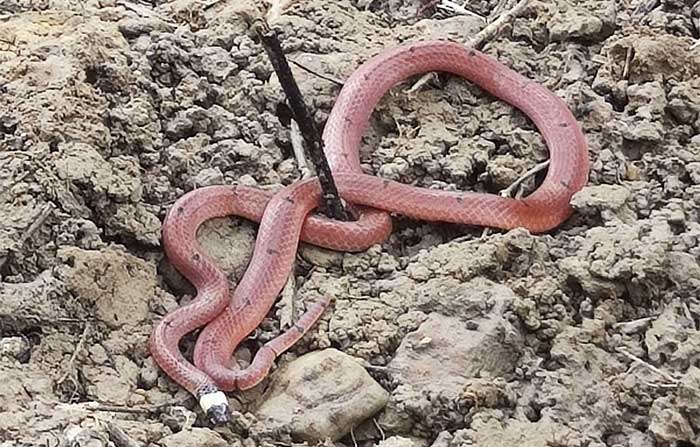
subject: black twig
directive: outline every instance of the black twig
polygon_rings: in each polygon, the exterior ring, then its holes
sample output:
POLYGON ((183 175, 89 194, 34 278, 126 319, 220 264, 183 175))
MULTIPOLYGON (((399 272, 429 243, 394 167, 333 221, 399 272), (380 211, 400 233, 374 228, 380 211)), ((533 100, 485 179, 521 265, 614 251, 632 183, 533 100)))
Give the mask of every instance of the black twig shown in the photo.
POLYGON ((343 87, 344 83, 339 80, 324 74, 320 73, 309 68, 299 62, 294 60, 290 60, 291 63, 301 69, 315 76, 334 84, 339 87, 343 87))
POLYGON ((258 20, 256 26, 258 34, 284 91, 294 119, 298 125, 307 148, 309 157, 314 165, 323 193, 323 210, 330 218, 349 221, 349 215, 341 201, 326 158, 323 149, 323 143, 319 133, 304 102, 297 83, 294 78, 288 62, 282 50, 280 42, 275 31, 271 29, 264 20, 258 20))

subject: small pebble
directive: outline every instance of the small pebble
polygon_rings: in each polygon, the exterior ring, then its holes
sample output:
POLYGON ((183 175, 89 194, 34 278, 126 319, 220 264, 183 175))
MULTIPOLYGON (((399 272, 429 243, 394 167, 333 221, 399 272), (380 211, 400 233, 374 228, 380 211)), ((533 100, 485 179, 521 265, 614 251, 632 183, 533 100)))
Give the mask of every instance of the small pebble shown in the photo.
POLYGON ((7 337, 0 339, 0 357, 10 357, 22 362, 28 361, 31 353, 31 347, 28 341, 22 337, 7 337))

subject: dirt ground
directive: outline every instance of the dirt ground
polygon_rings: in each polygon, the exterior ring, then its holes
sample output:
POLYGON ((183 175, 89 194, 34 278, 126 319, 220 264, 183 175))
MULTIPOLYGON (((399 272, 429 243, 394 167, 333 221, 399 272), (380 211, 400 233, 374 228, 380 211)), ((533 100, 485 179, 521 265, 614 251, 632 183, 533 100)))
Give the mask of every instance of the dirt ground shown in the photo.
MULTIPOLYGON (((335 300, 317 327, 277 363, 284 367, 305 353, 325 352, 358 360, 387 397, 377 413, 345 421, 330 445, 433 446, 700 446, 700 45, 700 2, 689 0, 597 0, 532 2, 482 50, 549 88, 566 101, 585 130, 592 166, 589 185, 574 198, 575 216, 549 235, 492 231, 396 218, 391 240, 364 253, 346 255, 302 246, 296 272, 296 302, 307 303, 328 292, 335 300)), ((289 127, 277 107, 285 100, 267 58, 239 13, 241 0, 137 3, 123 0, 0 0, 0 447, 40 446, 311 445, 305 429, 276 424, 264 414, 271 380, 253 390, 232 395, 234 423, 212 430, 192 398, 166 377, 151 360, 146 342, 155 321, 192 296, 192 288, 169 267, 160 244, 161 221, 171 204, 190 189, 208 184, 237 183, 275 188, 300 178, 290 145, 289 127)), ((464 81, 443 74, 412 94, 407 83, 394 89, 377 108, 364 142, 362 158, 366 172, 425 187, 499 192, 548 155, 540 135, 523 115, 464 81)), ((466 41, 514 3, 478 0, 465 4, 471 14, 458 14, 414 0, 298 0, 274 19, 289 58, 314 72, 343 81, 364 59, 399 42, 439 38, 466 41)), ((220 219, 205 225, 200 239, 235 281, 244 270, 255 239, 255 225, 236 219, 220 219)), ((293 64, 294 73, 319 125, 324 124, 339 86, 293 64)), ((277 305, 240 356, 244 358, 276 333, 288 309, 277 305)), ((282 413, 303 417, 304 409, 292 407, 282 413)), ((273 382, 286 374, 283 367, 272 373, 273 382)))

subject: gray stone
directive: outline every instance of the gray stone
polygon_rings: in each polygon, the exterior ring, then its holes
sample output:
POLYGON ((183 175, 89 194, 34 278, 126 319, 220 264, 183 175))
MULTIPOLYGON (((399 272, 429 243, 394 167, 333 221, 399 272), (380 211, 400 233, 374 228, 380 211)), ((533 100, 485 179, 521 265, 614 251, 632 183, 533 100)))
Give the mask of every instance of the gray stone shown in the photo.
POLYGON ((650 419, 649 430, 654 436, 657 442, 662 445, 674 445, 679 442, 686 442, 698 445, 691 441, 696 441, 691 425, 684 415, 678 409, 672 398, 668 397, 664 397, 654 401, 650 410, 649 415, 650 419))
POLYGON ((585 187, 572 198, 571 204, 577 211, 583 215, 594 216, 599 215, 602 221, 609 225, 620 223, 633 223, 637 217, 628 204, 631 193, 628 188, 618 185, 594 185, 585 187))
POLYGON ((31 347, 27 339, 22 337, 7 337, 3 338, 0 338, 0 359, 4 356, 13 358, 19 361, 24 362, 28 360, 29 358, 31 347))
POLYGON ((102 447, 107 445, 107 441, 105 435, 89 428, 83 428, 76 425, 71 425, 66 428, 63 434, 67 445, 78 447, 102 447))
POLYGON ((388 366, 402 382, 421 389, 425 388, 450 394, 460 393, 471 379, 477 377, 499 377, 512 372, 519 356, 517 348, 508 344, 505 333, 509 332, 507 321, 497 318, 484 321, 474 328, 459 319, 432 312, 419 329, 407 335, 400 345, 394 358, 388 366))
POLYGON ((293 437, 311 442, 328 438, 336 440, 346 435, 351 429, 383 408, 388 401, 389 393, 373 380, 357 360, 335 349, 327 349, 305 355, 288 364, 277 372, 268 391, 256 413, 257 417, 269 427, 289 429, 293 437))
POLYGON ((198 187, 201 187, 213 185, 219 185, 224 183, 224 179, 223 175, 221 171, 217 166, 212 168, 206 168, 200 171, 194 178, 195 185, 198 187))
POLYGON ((587 3, 585 7, 574 7, 568 8, 562 12, 555 14, 553 18, 548 22, 548 28, 551 40, 556 41, 560 41, 576 39, 582 39, 590 41, 599 41, 604 39, 613 33, 615 21, 615 6, 614 2, 608 1, 601 1, 595 3, 595 8, 591 9, 587 3))
POLYGON ((655 121, 639 120, 639 121, 630 119, 621 130, 622 136, 629 141, 641 142, 658 143, 663 140, 664 132, 662 125, 655 121))

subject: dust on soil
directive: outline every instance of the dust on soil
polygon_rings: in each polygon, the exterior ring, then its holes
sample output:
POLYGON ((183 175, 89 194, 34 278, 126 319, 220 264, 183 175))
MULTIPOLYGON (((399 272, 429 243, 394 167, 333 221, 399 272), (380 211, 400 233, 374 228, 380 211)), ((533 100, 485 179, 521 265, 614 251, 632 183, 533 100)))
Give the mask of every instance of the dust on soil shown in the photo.
MULTIPOLYGON (((552 234, 535 236, 520 230, 481 237, 481 230, 397 219, 391 240, 364 253, 334 255, 306 247, 297 269, 297 301, 310 302, 326 291, 336 300, 317 327, 278 362, 283 365, 301 354, 330 346, 362 360, 390 396, 385 408, 334 445, 433 446, 607 446, 700 445, 700 212, 700 49, 697 45, 700 3, 680 0, 559 2, 534 2, 483 51, 558 93, 568 104, 586 132, 592 165, 589 186, 575 197, 576 215, 552 234)), ((264 387, 238 395, 236 424, 213 432, 197 413, 196 402, 164 376, 149 357, 146 340, 156 320, 191 297, 192 289, 167 266, 159 241, 160 223, 172 202, 192 188, 209 184, 287 185, 299 177, 291 152, 288 127, 277 114, 283 96, 262 49, 251 37, 237 0, 214 2, 180 0, 153 5, 116 0, 35 2, 0 0, 0 275, 0 442, 1 446, 290 445, 291 433, 269 427, 254 415, 264 387)), ((548 155, 541 138, 524 116, 460 79, 443 76, 417 94, 406 94, 406 85, 396 88, 377 108, 362 148, 366 171, 421 186, 498 192, 548 155)), ((398 42, 439 37, 464 41, 483 27, 480 17, 437 15, 418 0, 310 2, 296 1, 277 21, 289 58, 316 72, 342 80, 371 55, 398 42)), ((235 280, 243 271, 254 242, 255 226, 233 218, 208 223, 200 237, 235 280)), ((320 125, 333 105, 339 87, 306 71, 293 68, 320 125)), ((250 350, 280 332, 277 307, 245 348, 250 350)), ((501 1, 469 2, 470 11, 488 17, 501 1)))

